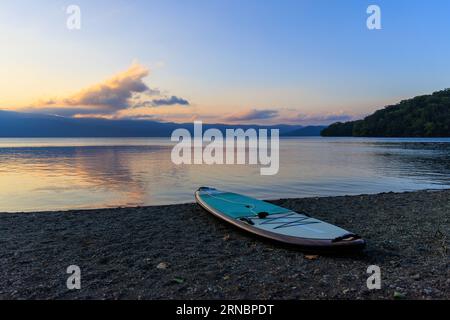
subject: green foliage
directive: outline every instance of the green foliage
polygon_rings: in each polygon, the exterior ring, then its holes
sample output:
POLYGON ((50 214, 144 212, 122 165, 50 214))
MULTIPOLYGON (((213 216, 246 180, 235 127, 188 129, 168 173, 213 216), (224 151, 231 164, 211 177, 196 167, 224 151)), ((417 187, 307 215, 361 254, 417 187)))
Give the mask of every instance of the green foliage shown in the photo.
POLYGON ((391 105, 384 108, 361 120, 342 123, 338 122, 331 125, 321 132, 321 136, 349 136, 372 137, 450 137, 450 89, 440 91, 436 92, 431 95, 425 95, 402 101, 396 105, 391 105))

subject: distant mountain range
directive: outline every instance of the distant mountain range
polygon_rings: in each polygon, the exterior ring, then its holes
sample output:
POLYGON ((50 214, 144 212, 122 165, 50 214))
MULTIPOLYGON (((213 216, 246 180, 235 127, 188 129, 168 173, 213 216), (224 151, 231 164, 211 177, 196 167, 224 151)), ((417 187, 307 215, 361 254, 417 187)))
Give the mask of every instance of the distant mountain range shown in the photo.
POLYGON ((321 131, 322 131, 328 126, 307 126, 282 134, 284 136, 293 136, 291 137, 300 136, 319 136, 321 135, 321 131))
MULTIPOLYGON (((174 129, 183 128, 188 129, 192 134, 194 125, 190 123, 177 124, 179 123, 162 122, 147 120, 113 120, 93 118, 71 118, 52 115, 6 111, 0 111, 0 137, 9 138, 28 138, 39 137, 43 138, 58 137, 170 137, 174 129)), ((249 128, 262 129, 260 128, 275 129, 280 129, 280 136, 319 136, 323 126, 311 126, 305 127, 297 125, 289 125, 283 124, 267 126, 255 125, 204 124, 204 130, 211 128, 217 128, 223 132, 227 129, 241 128, 245 130, 249 128)))
POLYGON ((368 137, 450 137, 450 89, 446 89, 429 95, 418 96, 411 99, 405 100, 395 105, 388 106, 361 120, 342 123, 341 122, 335 123, 322 131, 322 136, 345 136, 368 137))

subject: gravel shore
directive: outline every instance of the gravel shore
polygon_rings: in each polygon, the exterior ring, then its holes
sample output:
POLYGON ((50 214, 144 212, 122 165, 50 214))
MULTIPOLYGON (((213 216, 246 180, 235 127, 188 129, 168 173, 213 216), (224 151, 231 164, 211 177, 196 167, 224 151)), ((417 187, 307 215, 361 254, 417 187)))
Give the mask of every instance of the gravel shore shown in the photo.
POLYGON ((0 214, 0 299, 291 299, 450 299, 449 243, 450 239, 450 190, 337 197, 276 200, 275 203, 294 210, 305 211, 316 217, 362 235, 368 242, 367 248, 358 255, 314 255, 249 235, 209 215, 195 204, 150 207, 22 214, 0 214), (81 269, 81 290, 69 291, 66 286, 68 265, 78 265, 81 269), (380 290, 367 290, 367 268, 371 265, 380 265, 382 281, 380 290))

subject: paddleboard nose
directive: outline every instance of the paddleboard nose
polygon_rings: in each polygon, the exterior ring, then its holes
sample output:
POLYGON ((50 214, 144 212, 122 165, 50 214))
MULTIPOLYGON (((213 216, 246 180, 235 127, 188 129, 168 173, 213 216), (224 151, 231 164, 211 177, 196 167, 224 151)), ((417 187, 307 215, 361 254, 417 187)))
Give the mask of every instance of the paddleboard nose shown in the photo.
POLYGON ((212 187, 201 186, 203 187, 199 187, 197 191, 207 191, 218 190, 216 189, 212 187))

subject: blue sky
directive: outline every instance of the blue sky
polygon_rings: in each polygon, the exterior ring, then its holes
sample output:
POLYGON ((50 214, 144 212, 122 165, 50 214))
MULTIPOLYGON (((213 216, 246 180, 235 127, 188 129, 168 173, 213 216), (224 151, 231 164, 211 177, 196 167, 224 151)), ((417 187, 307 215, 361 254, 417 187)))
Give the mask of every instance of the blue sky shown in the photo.
POLYGON ((163 120, 188 121, 195 118, 210 121, 241 118, 250 121, 264 123, 271 122, 322 123, 365 115, 387 104, 420 94, 430 93, 450 86, 450 40, 450 1, 423 1, 412 0, 380 1, 349 0, 343 1, 257 0, 103 1, 3 1, 0 5, 0 69, 4 71, 0 81, 0 108, 35 110, 64 109, 70 99, 70 108, 96 110, 80 116, 137 117, 145 116, 163 120), (147 87, 159 92, 159 97, 143 97, 145 108, 129 103, 121 109, 88 104, 84 106, 86 94, 98 93, 98 87, 118 75, 128 77, 133 64, 141 68, 137 72, 147 87), (75 32, 67 29, 65 8, 72 4, 79 5, 82 13, 82 29, 75 32), (367 8, 371 3, 381 7, 382 30, 368 30, 366 26, 367 8), (190 104, 154 106, 151 101, 173 101, 173 96, 190 104), (56 101, 53 106, 40 106, 47 100, 56 101))

